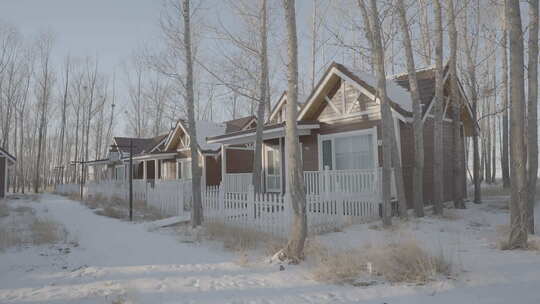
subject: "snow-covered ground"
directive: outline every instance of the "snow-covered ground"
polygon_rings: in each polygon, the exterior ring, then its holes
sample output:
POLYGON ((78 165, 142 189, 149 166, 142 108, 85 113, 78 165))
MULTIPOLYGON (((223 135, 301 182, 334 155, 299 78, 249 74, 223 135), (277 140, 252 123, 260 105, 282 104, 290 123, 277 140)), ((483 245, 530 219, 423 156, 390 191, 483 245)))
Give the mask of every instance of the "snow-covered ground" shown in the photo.
MULTIPOLYGON (((375 243, 394 238, 413 238, 435 251, 441 251, 455 264, 456 278, 419 286, 407 284, 382 284, 366 287, 340 286, 316 282, 307 263, 297 266, 286 265, 284 270, 263 260, 245 265, 238 263, 238 255, 227 251, 214 242, 186 243, 171 229, 150 229, 148 224, 126 222, 97 215, 81 204, 56 195, 44 194, 36 201, 21 199, 9 201, 10 206, 29 206, 34 208, 37 216, 50 218, 64 225, 69 233, 68 242, 51 246, 33 246, 0 252, 0 303, 360 303, 540 303, 540 253, 532 251, 501 251, 495 248, 498 239, 497 228, 507 222, 508 212, 500 208, 502 198, 490 198, 481 206, 469 205, 467 210, 452 211, 454 219, 427 218, 398 224, 398 228, 393 231, 383 231, 370 224, 352 226, 344 231, 328 234, 318 238, 321 242, 334 247, 356 247, 369 242, 375 243)), ((9 217, 3 217, 0 221, 8 221, 9 217)), ((537 215, 540 223, 540 211, 537 215)))

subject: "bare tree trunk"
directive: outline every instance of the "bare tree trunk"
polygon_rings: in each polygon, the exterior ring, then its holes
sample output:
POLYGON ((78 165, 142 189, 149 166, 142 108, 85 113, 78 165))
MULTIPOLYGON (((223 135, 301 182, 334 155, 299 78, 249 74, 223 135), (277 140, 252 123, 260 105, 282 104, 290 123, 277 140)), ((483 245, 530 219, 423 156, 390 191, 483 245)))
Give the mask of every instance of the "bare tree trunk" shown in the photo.
POLYGON ((504 14, 503 21, 503 35, 501 43, 501 47, 503 56, 502 61, 502 81, 503 85, 502 94, 503 107, 502 124, 502 146, 501 165, 503 184, 503 188, 510 188, 510 178, 509 155, 509 140, 508 135, 509 129, 508 118, 509 100, 508 96, 509 88, 508 71, 509 73, 508 62, 508 56, 507 43, 508 39, 506 14, 504 14))
POLYGON ((434 213, 439 214, 443 213, 443 143, 443 107, 444 103, 442 91, 443 89, 443 79, 442 75, 443 71, 443 40, 442 17, 442 13, 440 0, 434 0, 435 36, 435 50, 436 72, 436 96, 433 101, 434 129, 433 135, 434 137, 434 149, 433 156, 434 160, 433 171, 433 199, 434 213))
POLYGON ((463 190, 464 179, 465 175, 463 171, 464 165, 463 163, 464 159, 464 148, 461 133, 461 111, 462 107, 461 103, 461 99, 458 92, 457 71, 457 37, 456 18, 453 0, 447 0, 447 4, 449 12, 449 38, 450 50, 449 69, 451 84, 451 102, 453 106, 453 115, 452 119, 454 154, 454 183, 453 187, 454 191, 454 207, 456 208, 465 209, 463 190))
POLYGON ((528 124, 527 135, 528 179, 528 229, 529 233, 534 234, 534 211, 536 188, 538 169, 538 112, 537 108, 538 100, 538 62, 539 8, 539 0, 529 0, 529 28, 528 51, 529 52, 527 69, 528 67, 528 115, 527 120, 528 124))
POLYGON ((267 46, 267 0, 261 0, 261 6, 260 37, 261 41, 260 60, 261 70, 259 90, 260 88, 260 97, 257 104, 257 121, 256 132, 255 151, 253 167, 252 183, 254 187, 255 192, 258 193, 262 190, 261 184, 262 166, 262 151, 263 133, 265 118, 265 108, 268 103, 268 86, 269 80, 267 46))
MULTIPOLYGON (((413 122, 414 144, 414 165, 413 188, 413 202, 416 217, 424 217, 423 186, 424 154, 423 126, 421 102, 418 87, 418 83, 415 64, 406 12, 403 0, 397 0, 397 7, 401 29, 403 33, 403 41, 407 62, 408 78, 410 86, 410 91, 413 102, 413 122)), ((400 215, 406 216, 407 212, 407 205, 400 202, 400 215)))
POLYGON ((304 246, 307 234, 306 194, 304 190, 303 169, 300 161, 299 140, 296 122, 297 116, 298 94, 298 52, 296 20, 295 0, 283 0, 285 12, 285 19, 287 31, 288 51, 288 91, 286 109, 286 135, 285 142, 287 165, 287 186, 286 191, 292 206, 293 216, 292 229, 287 243, 282 252, 282 257, 293 262, 299 262, 303 257, 304 246))
MULTIPOLYGON (((60 150, 58 162, 58 167, 63 167, 64 159, 64 141, 66 122, 66 114, 67 104, 69 85, 69 81, 70 61, 69 56, 66 61, 65 80, 65 84, 63 100, 62 105, 62 116, 61 120, 60 139, 60 150)), ((60 183, 63 183, 63 168, 61 172, 60 171, 61 177, 59 175, 60 183)))
POLYGON ((359 0, 358 3, 364 17, 365 28, 367 37, 371 38, 370 45, 377 78, 377 94, 381 102, 382 131, 383 151, 381 194, 382 202, 383 224, 386 228, 392 225, 391 215, 391 166, 394 163, 396 181, 398 196, 398 200, 405 200, 403 186, 401 164, 399 156, 399 148, 396 142, 394 121, 386 89, 386 78, 384 62, 384 51, 382 43, 380 19, 376 0, 371 0, 369 13, 363 0, 359 0), (365 16, 370 16, 366 20, 365 16))
POLYGON ((193 63, 191 37, 191 24, 190 17, 191 13, 190 6, 190 0, 183 0, 183 5, 182 9, 184 25, 183 38, 183 44, 185 53, 186 75, 185 87, 186 89, 186 103, 188 116, 190 143, 192 178, 192 187, 193 203, 191 215, 191 225, 194 229, 202 224, 203 214, 201 196, 201 169, 199 165, 199 146, 197 140, 197 134, 194 107, 195 107, 194 88, 193 63))
POLYGON ((526 165, 526 149, 523 135, 525 130, 524 54, 523 37, 521 16, 519 0, 507 0, 505 13, 509 31, 508 33, 510 45, 509 54, 510 59, 509 63, 510 71, 510 96, 512 111, 511 109, 510 125, 511 151, 510 155, 511 161, 511 182, 510 219, 510 232, 508 244, 508 249, 527 248, 528 230, 527 231, 528 214, 528 201, 526 165))

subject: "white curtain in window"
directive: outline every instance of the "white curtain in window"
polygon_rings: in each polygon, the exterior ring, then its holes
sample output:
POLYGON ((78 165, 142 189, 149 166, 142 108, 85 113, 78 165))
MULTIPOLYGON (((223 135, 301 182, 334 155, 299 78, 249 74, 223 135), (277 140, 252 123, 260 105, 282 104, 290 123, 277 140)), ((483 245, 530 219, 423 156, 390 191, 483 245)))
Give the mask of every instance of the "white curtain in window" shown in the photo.
POLYGON ((371 133, 366 135, 361 135, 346 137, 339 137, 334 139, 336 170, 359 169, 370 169, 374 167, 373 142, 371 133))

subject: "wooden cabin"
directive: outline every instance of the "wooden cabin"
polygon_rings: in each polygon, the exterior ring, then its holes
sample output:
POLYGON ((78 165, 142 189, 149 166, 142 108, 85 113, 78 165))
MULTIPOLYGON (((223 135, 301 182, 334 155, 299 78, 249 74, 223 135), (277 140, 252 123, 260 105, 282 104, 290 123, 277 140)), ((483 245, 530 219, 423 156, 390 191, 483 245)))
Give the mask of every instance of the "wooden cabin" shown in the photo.
MULTIPOLYGON (((319 193, 323 187, 322 183, 329 180, 339 182, 340 191, 356 192, 374 179, 382 164, 381 106, 376 94, 376 80, 374 76, 361 72, 353 72, 341 64, 332 63, 299 111, 297 123, 306 190, 310 193, 319 193), (321 179, 323 173, 328 178, 321 179)), ((286 94, 283 94, 270 115, 263 132, 263 150, 262 165, 264 173, 261 182, 266 192, 286 192, 286 186, 285 127, 286 94)), ((412 135, 412 106, 407 75, 401 75, 387 80, 387 89, 392 111, 404 174, 406 195, 411 207, 414 154, 412 135)), ((460 85, 461 111, 454 114, 450 106, 454 101, 450 99, 449 71, 447 67, 444 72, 445 101, 444 114, 444 200, 449 201, 457 195, 463 195, 466 191, 454 190, 454 161, 452 150, 454 137, 451 127, 453 119, 459 119, 462 126, 462 134, 458 140, 465 144, 464 136, 471 136, 478 126, 473 122, 471 108, 460 85)), ((435 88, 434 69, 418 71, 425 126, 424 131, 425 166, 424 177, 424 196, 426 204, 432 200, 433 142, 433 119, 432 110, 435 88)), ((220 144, 225 148, 241 145, 252 145, 255 139, 255 129, 252 128, 209 138, 207 142, 213 144, 220 144)), ((335 185, 330 187, 337 189, 335 185)))
MULTIPOLYGON (((112 145, 107 158, 88 162, 91 181, 115 181, 122 182, 128 178, 130 147, 130 142, 133 150, 133 179, 138 180, 154 181, 159 180, 191 180, 191 164, 190 137, 186 120, 181 119, 169 133, 150 138, 140 138, 114 137, 112 145)), ((253 115, 220 123, 205 121, 197 121, 196 126, 198 141, 199 164, 202 169, 203 185, 211 186, 220 184, 222 180, 221 145, 217 144, 210 144, 206 142, 206 137, 221 135, 254 127, 255 119, 253 115)), ((253 154, 250 148, 242 147, 227 151, 230 170, 234 173, 252 171, 253 154)))
POLYGON ((8 191, 9 179, 10 177, 9 172, 10 167, 15 164, 16 158, 5 150, 0 147, 0 199, 3 199, 6 195, 8 191))

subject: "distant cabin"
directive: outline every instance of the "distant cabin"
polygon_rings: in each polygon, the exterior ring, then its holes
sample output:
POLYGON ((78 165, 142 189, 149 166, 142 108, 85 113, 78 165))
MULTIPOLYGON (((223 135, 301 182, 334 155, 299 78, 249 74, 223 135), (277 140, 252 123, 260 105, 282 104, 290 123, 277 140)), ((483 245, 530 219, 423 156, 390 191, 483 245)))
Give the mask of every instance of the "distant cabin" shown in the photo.
POLYGON ((16 158, 5 150, 1 148, 0 149, 0 199, 4 198, 6 195, 8 188, 9 183, 8 180, 10 177, 9 173, 9 169, 11 165, 15 164, 16 160, 16 158))

